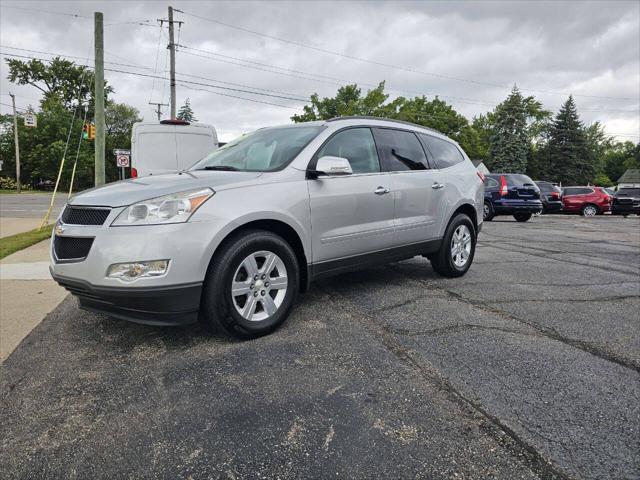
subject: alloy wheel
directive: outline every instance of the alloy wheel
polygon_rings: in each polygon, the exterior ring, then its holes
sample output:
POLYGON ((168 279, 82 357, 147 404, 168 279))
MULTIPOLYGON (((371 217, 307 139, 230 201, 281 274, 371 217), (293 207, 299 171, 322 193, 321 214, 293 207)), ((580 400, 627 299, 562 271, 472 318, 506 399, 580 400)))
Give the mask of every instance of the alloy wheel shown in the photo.
POLYGON ((461 268, 465 266, 471 254, 471 246, 472 237, 469 228, 465 225, 459 225, 454 232, 451 242, 451 257, 456 267, 461 268))
POLYGON ((584 207, 583 211, 583 215, 587 217, 593 217, 597 215, 597 208, 591 205, 587 205, 589 206, 584 207))
POLYGON ((239 314, 248 321, 259 321, 267 319, 277 312, 283 302, 287 292, 288 282, 286 268, 281 258, 273 252, 267 251, 259 251, 250 254, 241 262, 234 275, 231 287, 231 295, 233 304, 239 314))

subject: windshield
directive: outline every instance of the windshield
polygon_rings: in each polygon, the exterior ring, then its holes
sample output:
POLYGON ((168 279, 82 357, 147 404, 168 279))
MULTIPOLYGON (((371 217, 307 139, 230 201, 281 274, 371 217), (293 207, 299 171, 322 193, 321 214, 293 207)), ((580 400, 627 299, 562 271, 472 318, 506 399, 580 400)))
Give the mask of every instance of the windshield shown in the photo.
POLYGON ((288 127, 278 127, 261 129, 245 135, 226 144, 213 152, 192 166, 190 170, 203 170, 258 171, 262 172, 279 170, 294 159, 311 140, 316 137, 324 126, 314 126, 288 127))

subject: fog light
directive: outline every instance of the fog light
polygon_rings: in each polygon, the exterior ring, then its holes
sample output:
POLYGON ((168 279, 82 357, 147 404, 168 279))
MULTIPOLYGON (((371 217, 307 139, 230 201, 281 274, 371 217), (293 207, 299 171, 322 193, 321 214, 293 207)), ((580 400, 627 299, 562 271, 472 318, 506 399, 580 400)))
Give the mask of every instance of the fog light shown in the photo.
POLYGON ((169 264, 169 260, 157 260, 153 261, 147 261, 112 264, 107 271, 107 277, 112 278, 116 278, 128 282, 133 281, 139 278, 160 276, 165 274, 169 264))

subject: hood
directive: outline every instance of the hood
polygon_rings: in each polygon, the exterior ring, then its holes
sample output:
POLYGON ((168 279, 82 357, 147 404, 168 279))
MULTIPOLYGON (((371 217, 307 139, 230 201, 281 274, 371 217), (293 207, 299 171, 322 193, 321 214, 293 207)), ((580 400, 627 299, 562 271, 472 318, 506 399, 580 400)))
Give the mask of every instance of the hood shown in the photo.
POLYGON ((69 205, 105 206, 114 207, 127 206, 138 202, 165 195, 193 189, 209 187, 215 190, 220 190, 251 182, 262 175, 262 172, 194 171, 173 174, 155 175, 115 182, 78 193, 69 200, 69 205))

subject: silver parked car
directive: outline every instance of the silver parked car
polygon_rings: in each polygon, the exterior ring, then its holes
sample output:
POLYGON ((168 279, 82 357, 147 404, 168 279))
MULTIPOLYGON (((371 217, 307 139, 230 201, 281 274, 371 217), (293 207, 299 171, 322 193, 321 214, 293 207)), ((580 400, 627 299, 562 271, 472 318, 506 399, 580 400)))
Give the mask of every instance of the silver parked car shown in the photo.
POLYGON ((254 337, 271 332, 287 318, 299 292, 305 291, 314 279, 367 266, 422 255, 429 258, 435 271, 450 278, 464 275, 473 261, 477 235, 482 226, 483 180, 460 147, 445 136, 423 127, 398 121, 364 117, 345 117, 325 121, 261 129, 228 143, 183 172, 122 181, 89 190, 72 197, 60 215, 52 237, 51 272, 55 280, 79 298, 81 308, 151 325, 190 323, 200 319, 213 328, 241 337, 254 337))

